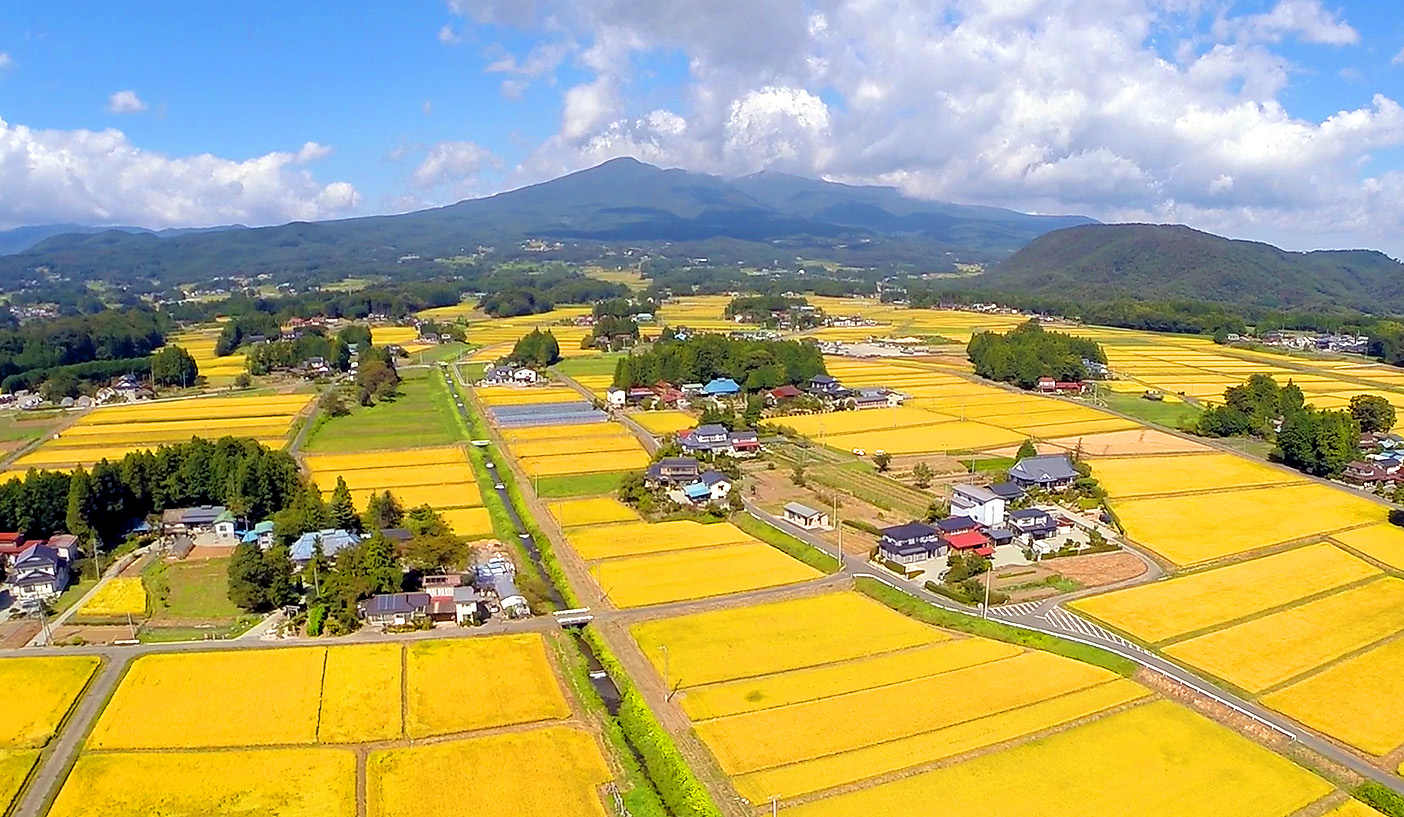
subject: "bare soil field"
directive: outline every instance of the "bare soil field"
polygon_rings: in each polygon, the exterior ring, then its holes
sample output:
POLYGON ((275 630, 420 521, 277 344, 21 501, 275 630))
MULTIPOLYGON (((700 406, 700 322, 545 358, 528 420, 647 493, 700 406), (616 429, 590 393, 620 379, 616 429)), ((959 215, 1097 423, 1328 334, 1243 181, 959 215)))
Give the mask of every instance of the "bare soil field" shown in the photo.
POLYGON ((1144 562, 1134 554, 1122 552, 1060 558, 1044 564, 1061 575, 1077 582, 1087 588, 1099 587, 1133 579, 1145 573, 1147 568, 1144 562))

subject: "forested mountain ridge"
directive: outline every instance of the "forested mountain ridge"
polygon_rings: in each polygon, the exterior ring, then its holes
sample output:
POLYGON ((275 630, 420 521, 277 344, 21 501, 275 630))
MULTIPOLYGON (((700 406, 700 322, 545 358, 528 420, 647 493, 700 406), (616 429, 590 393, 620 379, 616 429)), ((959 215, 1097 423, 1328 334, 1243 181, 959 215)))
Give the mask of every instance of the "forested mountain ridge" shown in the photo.
POLYGON ((473 254, 479 245, 494 247, 500 257, 520 256, 585 261, 599 256, 606 248, 635 247, 676 258, 720 254, 758 264, 794 264, 797 256, 832 259, 864 266, 946 271, 957 261, 995 263, 1047 231, 1091 221, 1079 216, 1032 216, 1012 211, 909 199, 891 188, 851 186, 769 172, 735 179, 654 167, 631 159, 620 159, 543 183, 443 207, 397 215, 163 236, 115 231, 53 236, 22 252, 0 258, 0 286, 10 288, 41 273, 119 282, 139 279, 173 283, 198 282, 221 276, 270 274, 309 283, 370 274, 408 277, 429 259, 473 254), (532 253, 522 245, 532 239, 570 245, 555 253, 532 253))
POLYGON ((978 287, 1003 292, 1092 300, 1199 301, 1262 309, 1353 309, 1369 313, 1404 312, 1404 265, 1380 252, 1365 250, 1286 251, 1269 244, 1225 238, 1180 225, 1095 224, 1054 231, 1038 238, 980 278, 978 287))

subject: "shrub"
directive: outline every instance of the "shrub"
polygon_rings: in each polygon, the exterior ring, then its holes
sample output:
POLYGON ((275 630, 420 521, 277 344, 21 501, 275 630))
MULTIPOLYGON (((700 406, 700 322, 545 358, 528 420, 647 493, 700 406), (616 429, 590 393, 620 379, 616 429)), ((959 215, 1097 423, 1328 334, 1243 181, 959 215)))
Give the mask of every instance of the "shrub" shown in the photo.
POLYGON ((1356 788, 1354 795, 1357 799, 1389 817, 1404 817, 1404 797, 1378 782, 1368 782, 1356 788))
POLYGON ((841 523, 857 530, 876 536, 881 536, 881 530, 874 525, 863 520, 853 519, 844 519, 841 523))

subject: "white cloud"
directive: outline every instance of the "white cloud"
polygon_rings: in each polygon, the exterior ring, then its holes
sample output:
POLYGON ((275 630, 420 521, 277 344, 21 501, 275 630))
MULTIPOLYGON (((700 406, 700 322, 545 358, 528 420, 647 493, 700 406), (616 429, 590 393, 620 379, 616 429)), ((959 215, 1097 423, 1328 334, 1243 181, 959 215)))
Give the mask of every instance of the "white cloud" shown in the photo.
POLYGON ((70 221, 93 224, 132 224, 151 227, 198 226, 233 223, 266 224, 327 218, 348 214, 360 206, 361 195, 347 182, 317 183, 305 166, 329 155, 329 148, 310 141, 294 152, 275 152, 240 161, 209 155, 170 157, 134 146, 120 130, 38 130, 0 120, 0 227, 70 221))
POLYGON ((1276 43, 1289 35, 1306 42, 1333 45, 1349 45, 1359 42, 1359 34, 1352 26, 1321 7, 1319 0, 1281 0, 1268 12, 1243 18, 1234 27, 1241 36, 1276 43))
POLYGON ((465 141, 445 141, 434 145, 412 175, 411 180, 417 186, 425 189, 447 185, 458 191, 470 192, 477 181, 478 174, 485 168, 495 164, 493 152, 474 143, 465 141))
POLYGON ((146 111, 148 107, 146 103, 139 98, 134 90, 122 90, 112 94, 108 99, 107 111, 112 114, 119 115, 134 114, 146 111))
POLYGON ((13 66, 14 62, 12 57, 7 52, 0 52, 0 72, 3 72, 13 66))
POLYGON ((437 34, 437 38, 440 43, 446 45, 455 45, 461 42, 461 37, 454 29, 452 25, 446 24, 439 29, 437 34))
POLYGON ((1404 65, 1404 49, 1401 49, 1391 60, 1391 65, 1404 65))
POLYGON ((432 114, 433 110, 433 100, 426 99, 421 103, 421 108, 423 115, 428 116, 432 114))
MULTIPOLYGON (((1234 14, 1229 3, 1192 0, 711 0, 454 0, 450 8, 467 18, 517 28, 556 45, 550 53, 577 69, 562 95, 560 129, 514 170, 513 181, 531 181, 621 155, 716 173, 740 174, 774 165, 845 181, 894 184, 915 195, 1049 212, 1081 212, 1101 218, 1187 218, 1198 226, 1247 233, 1299 246, 1346 233, 1355 244, 1399 242, 1395 213, 1404 213, 1404 180, 1372 168, 1372 156, 1404 144, 1404 111, 1387 95, 1345 101, 1335 115, 1307 119, 1283 101, 1302 70, 1278 50, 1285 41, 1349 47, 1361 39, 1348 21, 1316 0, 1280 0, 1259 14, 1234 14), (685 56, 687 75, 661 93, 652 55, 685 56)), ((516 73, 532 60, 499 56, 491 70, 516 73)), ((557 77, 555 60, 540 60, 539 82, 557 77)))

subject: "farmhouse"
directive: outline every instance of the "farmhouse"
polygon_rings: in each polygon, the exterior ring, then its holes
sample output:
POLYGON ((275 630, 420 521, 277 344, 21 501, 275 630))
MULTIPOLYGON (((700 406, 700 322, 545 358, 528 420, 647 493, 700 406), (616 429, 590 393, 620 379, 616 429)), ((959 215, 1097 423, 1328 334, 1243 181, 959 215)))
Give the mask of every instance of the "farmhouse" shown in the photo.
POLYGON ((715 378, 702 387, 701 394, 708 396, 729 396, 738 394, 740 391, 740 386, 732 378, 715 378))
POLYGON ((978 531, 968 531, 942 537, 941 543, 944 549, 960 552, 973 552, 981 556, 988 557, 992 556, 994 551, 991 541, 986 535, 978 531))
POLYGON ((749 456, 759 451, 761 447, 757 432, 753 430, 740 430, 730 432, 728 441, 730 453, 734 456, 749 456))
POLYGON ((785 400, 790 400, 798 397, 803 393, 795 386, 786 384, 769 391, 767 395, 767 402, 773 405, 785 400))
POLYGON ((67 585, 69 573, 67 561, 62 558, 56 549, 42 544, 32 544, 17 556, 11 568, 13 578, 11 582, 19 599, 48 599, 59 595, 67 585))
POLYGON ((616 408, 623 408, 627 403, 627 392, 623 389, 615 388, 611 388, 606 391, 606 400, 609 405, 616 408))
POLYGON ((423 591, 435 599, 452 599, 454 593, 463 583, 461 574, 428 574, 423 577, 421 582, 423 591))
POLYGON ((878 548, 880 558, 902 564, 911 564, 927 560, 939 554, 940 546, 940 536, 937 530, 929 525, 917 521, 907 524, 889 527, 881 530, 878 548))
POLYGON ((267 550, 272 547, 275 542, 274 535, 274 522, 266 520, 256 524, 253 528, 243 534, 242 541, 257 543, 262 550, 267 550))
POLYGON ((953 516, 962 516, 967 517, 987 527, 993 527, 1002 523, 1005 515, 1005 500, 986 488, 965 484, 954 485, 950 505, 950 511, 953 516))
POLYGON ((506 576, 498 576, 493 579, 492 588, 503 614, 509 618, 516 618, 530 615, 529 605, 510 577, 506 576))
POLYGON ((726 499, 732 488, 731 480, 725 475, 715 470, 709 470, 700 474, 697 481, 683 487, 683 493, 691 502, 701 504, 726 499))
POLYGON ((206 505, 187 508, 168 509, 162 513, 162 534, 167 535, 182 533, 194 534, 213 530, 216 522, 227 510, 224 506, 212 505, 206 505))
POLYGON ((699 461, 691 457, 665 457, 649 467, 646 472, 646 479, 649 483, 661 485, 680 484, 685 484, 696 479, 700 473, 699 461))
POLYGON ((1009 526, 1017 533, 1027 535, 1036 540, 1046 538, 1055 534, 1058 526, 1055 518, 1049 512, 1034 508, 1017 510, 1009 514, 1009 526))
POLYGON ((1023 458, 1009 470, 1009 480, 1024 489, 1062 490, 1071 484, 1079 475, 1066 455, 1041 455, 1023 458))
POLYGON ((826 530, 830 528, 830 522, 829 515, 825 512, 817 510, 796 502, 791 502, 784 505, 782 513, 784 520, 801 528, 809 530, 817 529, 826 530))
POLYGON ((295 565, 304 565, 311 560, 319 543, 323 554, 329 558, 335 559, 335 554, 344 549, 356 546, 360 543, 360 538, 354 533, 341 529, 326 529, 318 531, 305 533, 294 542, 290 550, 290 557, 295 565))
POLYGON ((1008 503, 1016 501, 1024 497, 1025 493, 1024 489, 1012 482, 1003 482, 993 484, 989 486, 989 491, 1003 499, 1008 503))
POLYGON ((395 593, 376 595, 358 604, 358 610, 368 625, 405 625, 428 616, 432 599, 428 593, 395 593))
POLYGON ((9 563, 25 549, 25 538, 23 534, 18 532, 0 532, 0 560, 9 563))
POLYGON ((1356 461, 1348 464, 1341 477, 1345 482, 1355 485, 1368 488, 1374 488, 1387 482, 1393 481, 1393 477, 1385 466, 1376 462, 1356 461))
POLYGON ((717 424, 706 424, 693 429, 685 430, 678 435, 678 439, 684 451, 691 453, 724 449, 729 447, 729 432, 725 427, 717 424))
POLYGON ((840 382, 831 376, 824 374, 812 376, 808 383, 808 390, 813 394, 832 397, 845 391, 840 382))
POLYGON ((940 535, 947 535, 963 533, 978 530, 981 524, 968 516, 955 515, 935 521, 934 526, 940 535))

